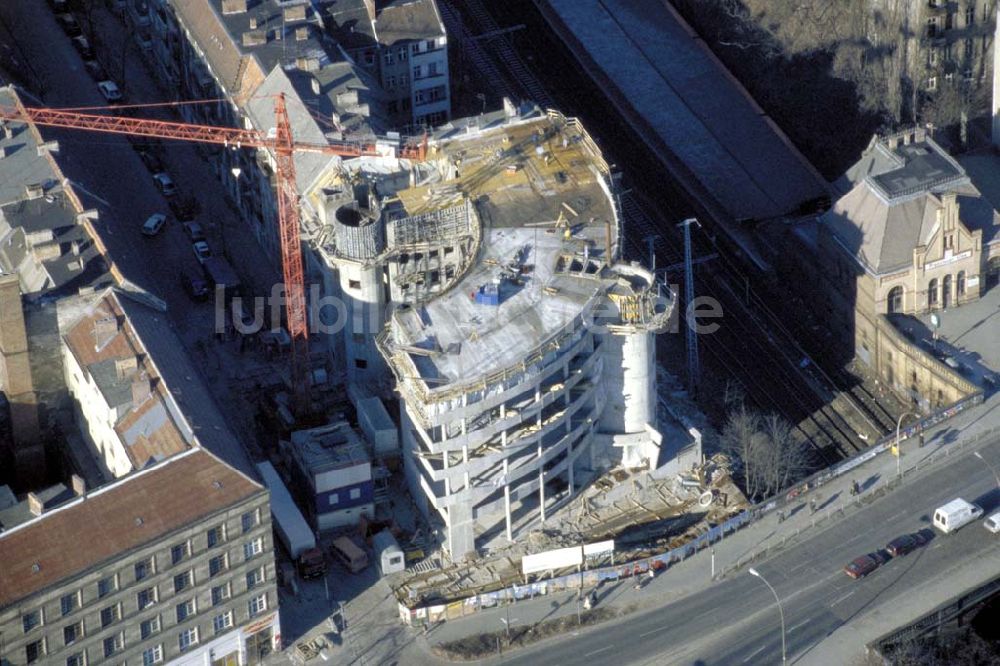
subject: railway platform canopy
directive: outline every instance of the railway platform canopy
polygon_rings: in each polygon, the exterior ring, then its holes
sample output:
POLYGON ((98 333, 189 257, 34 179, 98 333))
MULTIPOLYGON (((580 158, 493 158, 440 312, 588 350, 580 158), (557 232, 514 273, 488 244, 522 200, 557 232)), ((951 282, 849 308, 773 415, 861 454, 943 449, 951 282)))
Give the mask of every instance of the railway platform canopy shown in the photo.
POLYGON ((544 0, 538 3, 545 16, 611 99, 651 147, 657 151, 674 176, 742 244, 753 245, 735 221, 762 220, 796 214, 802 204, 827 195, 827 184, 687 25, 666 2, 647 3, 634 0, 607 0, 597 3, 568 0, 544 0))

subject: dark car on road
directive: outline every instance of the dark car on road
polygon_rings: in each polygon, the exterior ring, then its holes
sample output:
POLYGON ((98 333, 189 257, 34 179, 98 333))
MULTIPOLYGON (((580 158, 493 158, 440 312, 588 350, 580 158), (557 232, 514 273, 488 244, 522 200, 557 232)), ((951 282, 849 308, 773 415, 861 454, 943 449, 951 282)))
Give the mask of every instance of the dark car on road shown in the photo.
POLYGON ((887 544, 886 549, 893 557, 899 557, 905 555, 926 543, 926 537, 919 533, 905 534, 894 539, 887 544))
POLYGON ((855 559, 844 567, 844 571, 848 576, 854 579, 862 578, 866 576, 877 569, 881 564, 876 558, 871 555, 865 555, 855 559))
POLYGON ((70 37, 80 36, 82 33, 80 26, 76 19, 72 14, 67 12, 59 14, 56 17, 57 21, 65 33, 70 37))
POLYGON ((181 280, 183 288, 190 298, 200 301, 207 299, 210 294, 210 285, 205 279, 193 276, 185 272, 181 274, 181 280))

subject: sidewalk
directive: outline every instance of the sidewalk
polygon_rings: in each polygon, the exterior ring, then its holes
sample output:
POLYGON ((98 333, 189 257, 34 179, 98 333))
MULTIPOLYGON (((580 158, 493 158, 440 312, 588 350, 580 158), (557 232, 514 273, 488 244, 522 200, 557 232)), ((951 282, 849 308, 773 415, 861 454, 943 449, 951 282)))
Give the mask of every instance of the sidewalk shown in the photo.
MULTIPOLYGON (((642 589, 635 590, 633 577, 601 586, 598 591, 598 608, 610 605, 630 611, 663 606, 708 587, 712 582, 713 566, 716 578, 731 574, 751 562, 771 556, 783 548, 847 515, 894 487, 897 477, 897 459, 889 453, 884 453, 817 489, 801 495, 786 510, 786 519, 780 523, 775 512, 660 573, 651 581, 644 579, 642 589), (850 485, 855 479, 862 486, 862 496, 850 497, 850 485), (809 500, 816 500, 817 512, 810 512, 809 500)), ((974 450, 976 440, 1000 433, 1000 394, 994 394, 981 405, 931 429, 925 434, 926 446, 918 449, 916 440, 903 441, 899 468, 904 478, 952 454, 974 450)), ((478 634, 503 630, 508 614, 513 627, 523 626, 577 613, 577 592, 571 591, 539 597, 481 611, 473 615, 441 623, 429 631, 426 638, 431 645, 478 634)))

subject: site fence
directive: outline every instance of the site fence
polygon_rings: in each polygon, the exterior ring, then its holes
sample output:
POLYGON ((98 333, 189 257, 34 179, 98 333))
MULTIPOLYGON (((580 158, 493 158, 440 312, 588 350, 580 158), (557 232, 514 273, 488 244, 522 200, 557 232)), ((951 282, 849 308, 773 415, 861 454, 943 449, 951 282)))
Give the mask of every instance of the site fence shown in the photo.
POLYGON ((600 567, 553 577, 545 580, 507 587, 442 604, 412 607, 399 603, 399 616, 401 621, 408 625, 434 624, 471 615, 481 610, 572 589, 587 590, 607 582, 613 582, 654 572, 665 571, 673 565, 690 557, 751 522, 750 511, 743 511, 681 546, 659 554, 617 565, 600 567))
MULTIPOLYGON (((589 590, 601 584, 647 574, 649 570, 666 572, 671 566, 688 558, 718 542, 726 536, 754 523, 806 493, 821 487, 890 449, 895 436, 881 438, 871 449, 815 474, 775 497, 759 503, 701 534, 687 543, 659 554, 611 566, 603 566, 478 594, 444 603, 413 606, 399 603, 399 618, 407 625, 430 625, 475 614, 481 610, 568 590, 589 590)), ((849 506, 841 505, 811 516, 808 522, 792 529, 773 545, 751 551, 728 565, 719 564, 718 577, 770 556, 795 541, 802 532, 828 523, 899 487, 905 478, 963 450, 968 446, 987 443, 1000 435, 1000 427, 995 427, 943 447, 900 469, 899 477, 886 478, 859 496, 849 506)), ((979 393, 931 414, 899 433, 901 442, 983 401, 983 394, 979 393)))

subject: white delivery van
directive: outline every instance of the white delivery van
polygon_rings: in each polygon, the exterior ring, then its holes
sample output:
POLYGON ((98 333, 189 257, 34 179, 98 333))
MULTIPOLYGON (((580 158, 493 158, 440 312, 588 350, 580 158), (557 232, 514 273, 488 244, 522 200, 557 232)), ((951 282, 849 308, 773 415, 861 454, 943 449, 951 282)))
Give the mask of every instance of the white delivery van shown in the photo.
POLYGON ((933 517, 933 525, 943 533, 948 534, 977 519, 983 515, 983 509, 960 498, 956 498, 935 510, 933 517))
POLYGON ((984 527, 989 531, 994 534, 1000 533, 1000 512, 997 512, 988 517, 984 522, 984 527))

